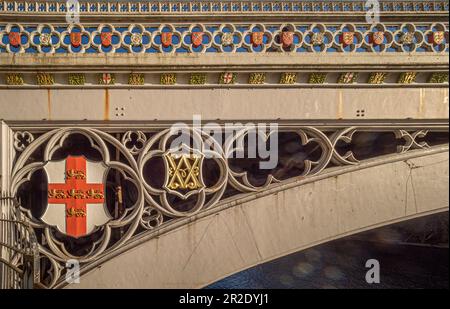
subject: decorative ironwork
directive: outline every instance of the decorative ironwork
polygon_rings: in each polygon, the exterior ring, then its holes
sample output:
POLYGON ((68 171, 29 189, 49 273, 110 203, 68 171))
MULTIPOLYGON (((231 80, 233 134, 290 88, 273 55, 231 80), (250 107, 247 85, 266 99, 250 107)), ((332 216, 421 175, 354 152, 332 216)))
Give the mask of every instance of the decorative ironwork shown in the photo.
POLYGON ((14 133, 14 147, 16 151, 23 151, 27 146, 33 142, 34 138, 34 137, 30 132, 26 131, 18 131, 14 133))
POLYGON ((186 147, 173 150, 168 150, 163 156, 166 167, 166 178, 164 186, 168 191, 169 193, 173 193, 184 199, 188 198, 191 194, 198 194, 205 186, 202 179, 202 165, 204 157, 202 153, 189 148, 184 145, 181 147, 186 147), (185 189, 185 193, 181 192, 185 189))
MULTIPOLYGON (((11 172, 11 184, 8 190, 13 197, 30 191, 20 191, 21 187, 29 182, 37 171, 43 169, 64 146, 66 142, 81 135, 111 173, 123 179, 120 194, 114 202, 119 211, 90 237, 79 238, 85 249, 77 253, 72 252, 67 240, 62 240, 55 227, 34 216, 31 208, 39 204, 22 205, 20 209, 26 220, 44 240, 39 243, 40 258, 47 260, 49 267, 45 269, 46 276, 45 285, 51 287, 63 285, 64 261, 73 258, 79 259, 83 269, 100 258, 108 256, 136 236, 163 226, 174 218, 191 216, 220 204, 227 189, 227 199, 241 193, 258 192, 289 178, 296 177, 309 177, 320 174, 328 167, 355 165, 367 158, 364 154, 344 145, 358 144, 359 134, 391 134, 405 142, 393 147, 393 153, 402 153, 416 149, 424 149, 436 144, 436 139, 428 136, 435 133, 446 134, 445 140, 440 137, 440 143, 448 143, 448 124, 436 125, 425 129, 403 124, 396 125, 391 122, 389 126, 300 126, 285 125, 275 129, 266 128, 262 130, 251 126, 233 127, 234 134, 227 135, 224 141, 219 141, 201 128, 191 127, 149 127, 133 131, 123 131, 81 127, 75 128, 65 127, 48 131, 37 130, 38 134, 26 148, 16 150, 15 164, 11 172), (237 154, 248 147, 243 140, 255 133, 259 140, 267 142, 275 133, 298 144, 297 151, 282 153, 278 165, 267 172, 262 180, 255 184, 253 171, 237 166, 237 154), (180 135, 187 134, 191 145, 173 143, 180 135), (289 173, 293 161, 297 171, 294 175, 289 173), (155 180, 160 172, 164 178, 162 182, 155 180), (204 179, 204 175, 216 175, 212 178, 204 179), (122 186, 126 183, 130 184, 124 190, 122 186), (158 165, 158 160, 162 160, 163 165, 158 165)), ((108 193, 97 188, 52 188, 50 181, 49 198, 69 198, 82 201, 82 198, 108 198, 108 193)), ((90 217, 83 207, 68 206, 65 212, 67 220, 83 220, 90 217)), ((84 180, 79 168, 70 168, 65 170, 69 178, 84 180)))

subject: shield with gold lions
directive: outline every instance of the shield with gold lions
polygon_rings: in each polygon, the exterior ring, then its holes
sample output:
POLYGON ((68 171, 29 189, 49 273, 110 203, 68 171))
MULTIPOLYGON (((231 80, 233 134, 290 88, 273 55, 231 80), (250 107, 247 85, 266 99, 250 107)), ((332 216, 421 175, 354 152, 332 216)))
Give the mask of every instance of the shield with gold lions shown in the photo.
POLYGON ((263 43, 263 39, 264 33, 262 32, 252 32, 251 39, 251 41, 254 46, 258 46, 262 44, 263 43))
POLYGON ((345 45, 349 45, 353 44, 354 38, 354 32, 343 32, 342 37, 342 43, 345 45))

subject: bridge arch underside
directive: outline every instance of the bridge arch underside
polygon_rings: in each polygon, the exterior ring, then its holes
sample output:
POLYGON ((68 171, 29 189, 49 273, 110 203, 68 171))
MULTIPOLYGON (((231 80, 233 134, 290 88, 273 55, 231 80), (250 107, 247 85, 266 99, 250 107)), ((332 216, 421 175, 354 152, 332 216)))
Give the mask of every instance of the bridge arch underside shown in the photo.
POLYGON ((67 286, 74 288, 200 288, 244 269, 332 240, 385 225, 448 210, 448 146, 370 159, 359 165, 328 170, 319 176, 277 184, 266 191, 225 202, 220 206, 190 218, 177 220, 155 234, 145 235, 130 243, 113 257, 104 258, 93 264, 81 278, 81 283, 67 286))

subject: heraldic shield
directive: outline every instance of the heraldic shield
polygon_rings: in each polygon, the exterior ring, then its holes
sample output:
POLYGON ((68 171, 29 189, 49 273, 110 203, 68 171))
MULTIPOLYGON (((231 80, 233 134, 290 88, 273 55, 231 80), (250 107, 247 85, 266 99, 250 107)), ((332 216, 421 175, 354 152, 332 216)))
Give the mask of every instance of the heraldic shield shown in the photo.
POLYGON ((107 167, 102 163, 89 161, 83 156, 68 156, 65 160, 57 161, 49 161, 44 167, 48 181, 48 194, 47 207, 41 218, 42 221, 49 225, 54 226, 62 233, 75 238, 83 237, 89 234, 112 219, 106 207, 105 198, 105 183, 107 167))

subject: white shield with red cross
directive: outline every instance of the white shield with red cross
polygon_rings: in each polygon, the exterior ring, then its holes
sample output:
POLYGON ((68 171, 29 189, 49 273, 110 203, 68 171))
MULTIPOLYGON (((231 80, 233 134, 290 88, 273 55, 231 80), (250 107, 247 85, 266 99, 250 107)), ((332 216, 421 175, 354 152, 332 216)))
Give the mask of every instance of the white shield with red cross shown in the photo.
POLYGON ((61 232, 69 236, 76 238, 82 237, 87 235, 94 231, 96 227, 102 226, 112 219, 106 207, 105 198, 105 180, 107 167, 102 163, 89 161, 84 156, 68 156, 65 160, 59 161, 50 161, 44 167, 48 180, 48 204, 46 209, 40 220, 49 225, 54 226, 61 232))

